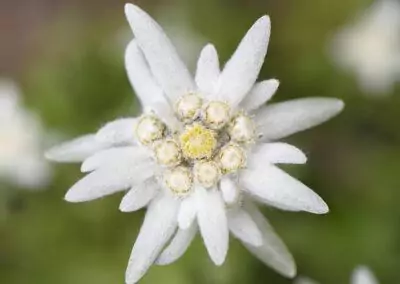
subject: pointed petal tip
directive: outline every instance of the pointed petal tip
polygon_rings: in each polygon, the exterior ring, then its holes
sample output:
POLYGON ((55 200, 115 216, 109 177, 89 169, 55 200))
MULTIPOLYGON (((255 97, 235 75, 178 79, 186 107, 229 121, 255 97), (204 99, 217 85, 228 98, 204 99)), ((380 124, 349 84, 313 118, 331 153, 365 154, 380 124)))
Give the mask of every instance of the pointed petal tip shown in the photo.
POLYGON ((71 203, 78 203, 83 201, 79 199, 74 192, 74 191, 69 190, 64 197, 64 200, 71 203))
POLYGON ((297 268, 295 263, 293 261, 293 263, 288 271, 286 275, 288 278, 293 279, 297 276, 297 268))
POLYGON ((204 48, 204 50, 208 52, 217 53, 217 50, 214 44, 210 43, 208 43, 204 48))
POLYGON ((226 257, 226 255, 222 257, 215 257, 212 259, 213 263, 217 266, 222 266, 224 264, 226 257))
POLYGON ((44 155, 45 159, 52 161, 57 161, 56 155, 55 154, 53 148, 50 149, 44 152, 44 155))
POLYGON ((271 83, 272 84, 278 88, 280 84, 280 81, 278 79, 274 78, 269 80, 271 83))
POLYGON ((86 164, 84 162, 81 166, 80 171, 83 173, 87 173, 93 170, 86 164))
POLYGON ((135 5, 131 3, 126 3, 124 7, 125 12, 128 16, 128 14, 133 12, 136 9, 141 9, 135 5))
POLYGON ((123 199, 119 206, 119 210, 124 213, 128 213, 129 211, 128 212, 127 207, 124 201, 123 199))
POLYGON ((328 206, 321 198, 321 200, 320 204, 308 212, 315 214, 322 215, 329 213, 329 211, 330 211, 328 206))
POLYGON ((130 209, 128 199, 127 200, 126 195, 122 200, 119 206, 119 210, 124 213, 129 213, 133 211, 131 210, 130 209))
POLYGON ((340 100, 341 99, 336 99, 336 101, 338 113, 342 111, 344 109, 345 105, 344 101, 340 100))
POLYGON ((291 255, 290 259, 288 259, 286 264, 284 268, 277 270, 281 275, 289 279, 294 279, 297 275, 297 266, 295 261, 293 257, 291 255))
POLYGON ((342 99, 332 98, 325 98, 326 101, 330 103, 333 114, 332 116, 334 116, 338 114, 344 109, 345 105, 344 101, 340 100, 342 99))
POLYGON ((265 15, 261 17, 255 22, 254 26, 255 25, 261 25, 265 27, 266 29, 270 30, 271 26, 271 20, 269 16, 267 15, 265 15))

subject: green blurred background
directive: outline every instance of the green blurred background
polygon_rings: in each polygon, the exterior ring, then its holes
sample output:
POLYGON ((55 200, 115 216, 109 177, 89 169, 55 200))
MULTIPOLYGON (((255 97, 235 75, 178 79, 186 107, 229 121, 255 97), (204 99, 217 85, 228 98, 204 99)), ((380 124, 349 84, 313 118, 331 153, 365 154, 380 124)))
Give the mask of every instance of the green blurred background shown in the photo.
MULTIPOLYGON (((134 1, 162 24, 192 69, 202 46, 209 42, 216 44, 222 63, 227 60, 241 38, 254 21, 263 14, 270 14, 272 21, 272 36, 266 61, 259 79, 277 78, 282 82, 274 101, 310 96, 338 97, 346 102, 345 111, 337 118, 321 126, 286 139, 308 153, 308 165, 285 167, 289 172, 315 190, 330 205, 331 213, 321 216, 304 213, 291 213, 265 208, 264 212, 293 253, 298 265, 299 274, 308 276, 326 284, 348 283, 351 271, 357 264, 366 264, 373 270, 382 283, 400 283, 400 93, 400 83, 388 95, 377 98, 367 96, 360 90, 354 73, 344 71, 333 64, 328 51, 331 37, 371 4, 371 0, 217 0, 166 1, 160 0, 134 1)), ((66 139, 95 130, 108 120, 137 113, 140 108, 124 72, 123 53, 131 35, 123 13, 124 1, 108 0, 17 0, 0 0, 0 76, 14 79, 22 88, 24 105, 39 115, 50 136, 66 139)), ((123 214, 118 210, 121 194, 88 203, 70 204, 63 200, 64 193, 81 175, 78 165, 54 165, 53 179, 45 190, 33 192, 14 187, 5 180, 0 180, 3 215, 0 219, 0 284, 99 284, 124 283, 124 274, 129 254, 143 218, 143 213, 123 214)), ((175 264, 165 267, 153 267, 141 282, 171 284, 290 283, 253 257, 232 237, 226 264, 218 268, 211 263, 199 237, 184 257, 175 264)))

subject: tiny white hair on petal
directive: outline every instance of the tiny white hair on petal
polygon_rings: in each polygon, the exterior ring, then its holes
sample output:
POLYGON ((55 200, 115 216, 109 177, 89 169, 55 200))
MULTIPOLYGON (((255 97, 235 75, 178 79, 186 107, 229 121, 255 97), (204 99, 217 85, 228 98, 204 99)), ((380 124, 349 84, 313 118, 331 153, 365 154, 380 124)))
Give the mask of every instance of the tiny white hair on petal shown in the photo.
POLYGON ((122 162, 129 162, 129 160, 139 162, 145 162, 151 158, 151 154, 146 148, 142 147, 128 146, 123 147, 111 148, 99 151, 93 155, 84 160, 81 166, 81 172, 89 172, 97 169, 103 167, 107 167, 111 164, 114 164, 122 162))
POLYGON ((255 115, 255 121, 262 136, 261 140, 264 141, 275 140, 286 137, 290 135, 310 128, 325 122, 342 111, 344 104, 341 100, 333 98, 303 98, 284 102, 272 104, 258 110, 255 115))
POLYGON ((96 134, 96 138, 99 142, 112 144, 113 145, 119 145, 123 144, 134 145, 136 142, 135 131, 138 120, 137 118, 121 118, 123 119, 118 119, 110 122, 100 128, 96 134))
POLYGON ((152 105, 155 103, 161 103, 168 104, 161 88, 157 84, 144 57, 143 53, 140 49, 138 45, 136 40, 134 38, 128 45, 125 52, 125 65, 127 72, 128 78, 138 97, 144 108, 152 105))
POLYGON ((296 274, 296 265, 292 255, 266 219, 255 205, 248 201, 246 201, 243 208, 248 212, 261 232, 263 237, 263 245, 258 247, 243 243, 250 252, 267 265, 274 269, 285 277, 293 278, 296 274))
POLYGON ((198 186, 195 190, 198 210, 197 217, 199 228, 207 250, 212 261, 219 266, 223 264, 227 254, 229 242, 229 233, 226 214, 224 206, 224 203, 220 194, 216 189, 211 189, 207 190, 198 186))
POLYGON ((170 102, 176 101, 181 95, 186 93, 195 89, 193 80, 187 68, 179 57, 174 47, 169 39, 160 26, 144 11, 135 5, 131 4, 125 4, 125 13, 128 21, 138 43, 146 58, 152 72, 158 83, 164 91, 170 102))
POLYGON ((306 163, 307 159, 306 155, 299 149, 289 144, 276 142, 277 143, 269 143, 261 144, 257 145, 253 151, 249 155, 248 160, 248 164, 256 166, 261 167, 266 163, 279 164, 302 164, 306 163))
POLYGON ((119 207, 120 211, 125 212, 131 212, 139 210, 148 205, 151 200, 155 198, 160 189, 158 184, 153 178, 135 186, 133 186, 123 198, 121 202, 119 207))
POLYGON ((192 224, 195 221, 197 213, 197 203, 196 199, 194 195, 190 195, 183 199, 180 205, 180 207, 178 215, 178 223, 180 228, 184 230, 188 229, 192 224))
POLYGON ((156 261, 156 265, 167 265, 172 263, 179 259, 186 251, 189 246, 193 240, 198 230, 197 224, 193 223, 190 227, 185 230, 179 228, 168 246, 165 248, 156 261))
POLYGON ((266 164, 262 167, 250 169, 242 171, 240 178, 240 182, 244 187, 244 189, 264 200, 269 201, 269 204, 274 204, 283 205, 279 208, 288 208, 293 211, 304 211, 316 214, 326 214, 329 210, 327 205, 319 195, 302 183, 275 166, 266 164))
POLYGON ((203 49, 198 60, 195 81, 199 89, 203 95, 211 99, 214 94, 215 96, 215 90, 220 74, 220 68, 218 54, 213 44, 207 44, 203 49))
POLYGON ((253 86, 257 78, 264 61, 268 46, 271 28, 270 18, 267 16, 263 16, 254 23, 240 43, 234 54, 226 64, 221 74, 218 85, 217 92, 218 99, 229 102, 234 108, 238 105, 253 86))
POLYGON ((228 224, 229 228, 233 235, 242 241, 253 246, 258 247, 263 244, 263 239, 262 234, 254 221, 250 215, 246 211, 239 207, 237 208, 233 208, 227 211, 228 224))
POLYGON ((173 235, 176 230, 177 224, 176 220, 178 208, 178 201, 167 195, 163 195, 151 202, 149 206, 143 223, 136 241, 133 247, 126 272, 125 278, 126 284, 133 284, 138 282, 144 275, 157 258, 164 247, 173 235))
POLYGON ((65 197, 65 200, 72 202, 83 202, 92 200, 118 192, 126 189, 134 185, 142 182, 154 175, 154 165, 150 164, 138 164, 131 160, 130 163, 121 163, 117 165, 114 164, 100 169, 89 174, 80 180, 70 188, 65 197))
POLYGON ((354 271, 351 278, 351 284, 378 284, 378 281, 372 272, 368 267, 364 266, 358 266, 354 271))
POLYGON ((94 134, 88 134, 63 143, 50 149, 45 153, 45 157, 50 160, 58 162, 81 162, 90 156, 99 151, 105 149, 111 145, 107 144, 109 143, 101 142, 96 139, 94 134))
POLYGON ((249 112, 257 109, 269 101, 276 92, 279 86, 279 81, 275 79, 270 79, 255 84, 248 94, 245 97, 240 104, 243 109, 249 112))

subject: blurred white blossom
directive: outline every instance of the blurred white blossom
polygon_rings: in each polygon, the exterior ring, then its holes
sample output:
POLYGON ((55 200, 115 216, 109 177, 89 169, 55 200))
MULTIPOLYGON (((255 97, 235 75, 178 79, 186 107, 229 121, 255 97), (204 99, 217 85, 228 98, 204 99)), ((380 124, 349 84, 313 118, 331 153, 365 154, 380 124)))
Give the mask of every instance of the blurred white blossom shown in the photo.
POLYGON ((335 37, 332 46, 332 53, 335 60, 339 65, 356 73, 360 86, 365 93, 370 94, 384 94, 390 92, 396 82, 400 82, 400 2, 397 0, 378 0, 357 18, 355 22, 338 33, 335 37))
MULTIPOLYGON (((367 267, 363 266, 358 266, 353 272, 350 283, 353 284, 378 284, 378 282, 372 272, 367 267)), ((319 284, 313 280, 310 279, 305 277, 300 277, 302 278, 298 278, 295 282, 295 284, 319 284)))
POLYGON ((38 119, 21 105, 18 88, 12 81, 4 79, 0 79, 0 180, 19 186, 26 188, 38 188, 43 186, 48 182, 50 175, 50 167, 42 157, 41 145, 42 129, 38 119))

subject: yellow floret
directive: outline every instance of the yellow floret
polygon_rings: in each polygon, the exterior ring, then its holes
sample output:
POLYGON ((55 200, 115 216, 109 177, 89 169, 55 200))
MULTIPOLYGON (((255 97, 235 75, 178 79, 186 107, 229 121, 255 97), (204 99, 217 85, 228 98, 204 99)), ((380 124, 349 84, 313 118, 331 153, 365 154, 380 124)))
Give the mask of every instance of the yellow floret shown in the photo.
POLYGON ((187 128, 185 132, 180 136, 180 142, 183 155, 188 159, 202 159, 211 157, 217 145, 216 135, 214 131, 206 128, 199 124, 195 123, 187 128))

